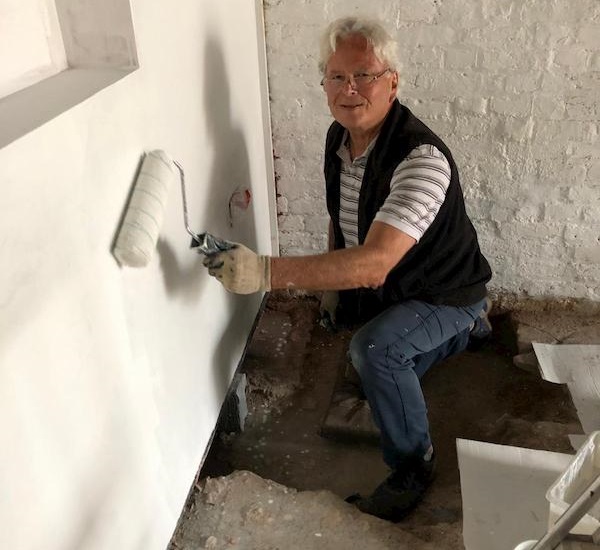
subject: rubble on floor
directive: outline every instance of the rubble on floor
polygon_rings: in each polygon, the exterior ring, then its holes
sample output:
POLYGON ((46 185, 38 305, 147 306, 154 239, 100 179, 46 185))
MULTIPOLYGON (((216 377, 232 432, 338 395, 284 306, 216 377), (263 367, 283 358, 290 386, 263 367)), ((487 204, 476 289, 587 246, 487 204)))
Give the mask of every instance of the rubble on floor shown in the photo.
POLYGON ((353 506, 346 503, 329 491, 297 491, 245 471, 238 471, 228 476, 203 479, 184 518, 184 525, 172 543, 172 550, 196 550, 201 549, 224 550, 242 549, 246 550, 305 549, 336 550, 356 548, 363 550, 412 550, 418 548, 425 550, 433 550, 434 546, 419 538, 385 521, 361 513, 353 506))

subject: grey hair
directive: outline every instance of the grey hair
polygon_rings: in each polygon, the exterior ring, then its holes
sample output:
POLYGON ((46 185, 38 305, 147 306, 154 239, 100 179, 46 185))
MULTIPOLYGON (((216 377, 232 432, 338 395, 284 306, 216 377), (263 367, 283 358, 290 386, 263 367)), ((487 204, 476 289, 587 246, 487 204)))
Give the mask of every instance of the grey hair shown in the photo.
POLYGON ((390 34, 384 28, 381 23, 375 20, 353 16, 338 19, 329 24, 322 35, 320 43, 320 54, 318 66, 321 74, 325 74, 327 64, 331 56, 336 50, 338 42, 352 35, 359 35, 364 37, 373 48, 375 56, 383 63, 387 64, 389 68, 395 71, 400 69, 397 54, 397 44, 390 34))

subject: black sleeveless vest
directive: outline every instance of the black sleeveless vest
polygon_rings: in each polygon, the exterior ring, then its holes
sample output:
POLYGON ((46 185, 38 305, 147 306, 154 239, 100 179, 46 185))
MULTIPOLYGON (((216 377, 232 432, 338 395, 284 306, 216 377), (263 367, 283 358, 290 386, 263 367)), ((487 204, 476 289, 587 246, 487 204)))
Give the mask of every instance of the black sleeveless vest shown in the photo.
MULTIPOLYGON (((432 144, 446 156, 451 168, 451 180, 443 203, 433 222, 422 237, 389 273, 383 286, 376 290, 360 289, 341 292, 342 309, 351 320, 366 320, 392 304, 409 299, 416 299, 438 305, 466 306, 483 299, 486 294, 486 284, 491 278, 490 266, 480 250, 476 232, 466 212, 457 169, 449 149, 429 128, 412 114, 409 109, 395 100, 384 122, 374 147, 369 155, 361 188, 358 209, 358 232, 359 244, 363 243, 376 214, 389 194, 392 175, 397 166, 416 147, 423 144, 432 144)), ((345 129, 335 121, 330 127, 327 135, 324 168, 327 196, 327 207, 333 223, 335 249, 344 248, 345 244, 339 220, 341 161, 337 154, 345 129)))

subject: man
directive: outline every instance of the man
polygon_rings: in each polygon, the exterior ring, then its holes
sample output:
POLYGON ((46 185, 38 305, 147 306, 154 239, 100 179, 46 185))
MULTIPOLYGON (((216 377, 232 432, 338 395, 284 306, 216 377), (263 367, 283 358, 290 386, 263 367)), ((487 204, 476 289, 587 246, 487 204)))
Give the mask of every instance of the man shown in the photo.
POLYGON ((392 473, 368 497, 348 497, 361 511, 394 521, 402 519, 419 502, 433 478, 435 455, 429 433, 426 407, 419 379, 434 364, 465 349, 474 329, 480 336, 488 333, 486 285, 492 272, 479 247, 476 233, 466 213, 457 168, 446 145, 396 99, 399 78, 395 58, 395 43, 379 23, 352 17, 335 20, 326 30, 322 39, 320 69, 330 111, 335 119, 327 134, 324 167, 330 223, 330 251, 323 254, 295 257, 261 257, 238 243, 232 249, 205 258, 209 273, 218 278, 229 291, 242 293, 291 288, 324 291, 321 309, 364 323, 355 333, 350 344, 351 361, 359 376, 381 436, 382 454, 392 473))

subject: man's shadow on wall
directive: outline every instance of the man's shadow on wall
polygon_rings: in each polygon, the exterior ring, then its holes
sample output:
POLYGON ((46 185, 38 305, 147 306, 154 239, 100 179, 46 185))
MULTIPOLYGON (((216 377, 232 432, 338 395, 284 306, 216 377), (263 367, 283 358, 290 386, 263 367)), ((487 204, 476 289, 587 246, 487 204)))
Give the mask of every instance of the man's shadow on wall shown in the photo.
MULTIPOLYGON (((248 150, 242 129, 233 121, 230 94, 230 81, 221 45, 214 35, 209 35, 205 49, 205 111, 207 115, 207 128, 215 146, 205 213, 203 218, 209 222, 209 231, 245 245, 256 252, 258 241, 252 200, 242 219, 232 222, 230 216, 230 198, 239 186, 252 187, 248 150)), ((228 323, 222 334, 213 359, 214 378, 218 395, 225 395, 230 383, 229 368, 232 362, 239 358, 231 353, 239 348, 229 343, 240 337, 240 327, 236 319, 247 315, 248 308, 256 309, 256 296, 244 296, 227 293, 228 315, 228 323)), ((218 292, 227 292, 219 286, 214 290, 218 292)), ((245 108, 253 108, 249 105, 245 108)))
MULTIPOLYGON (((233 121, 230 94, 230 81, 221 44, 215 35, 209 35, 205 46, 204 81, 204 110, 209 141, 212 145, 212 160, 208 160, 208 151, 202 150, 197 152, 201 166, 205 158, 210 167, 210 171, 204 196, 204 212, 199 212, 190 206, 190 227, 195 231, 207 231, 219 237, 241 243, 255 251, 258 243, 253 200, 239 219, 232 221, 230 215, 230 197, 240 187, 252 187, 248 150, 242 129, 233 121)), ((222 334, 213 359, 216 389, 220 395, 224 395, 230 383, 229 370, 231 362, 238 359, 231 353, 239 347, 232 346, 231 341, 240 337, 237 319, 247 313, 248 309, 256 310, 256 296, 243 296, 227 293, 228 324, 222 334)), ((166 241, 160 241, 158 245, 167 292, 171 295, 183 295, 190 299, 197 298, 198 282, 205 274, 196 268, 184 271, 178 265, 174 252, 166 241)), ((216 280, 211 280, 201 287, 212 293, 226 292, 216 280)))

